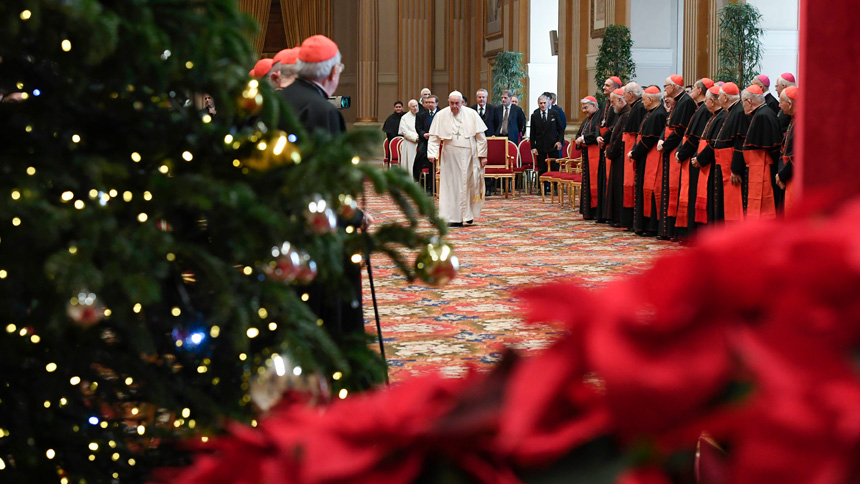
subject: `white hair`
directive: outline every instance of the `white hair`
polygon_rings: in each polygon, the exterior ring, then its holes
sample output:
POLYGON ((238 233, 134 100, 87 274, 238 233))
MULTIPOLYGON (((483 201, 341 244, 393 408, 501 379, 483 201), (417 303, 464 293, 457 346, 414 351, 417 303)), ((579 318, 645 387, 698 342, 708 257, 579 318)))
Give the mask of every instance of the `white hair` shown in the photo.
POLYGON ((662 102, 663 100, 663 95, 662 91, 657 93, 644 93, 643 96, 646 96, 653 101, 662 102))
POLYGON ((456 90, 450 93, 448 97, 449 101, 452 97, 458 97, 462 102, 463 98, 463 97, 462 93, 456 90))
POLYGON ((617 94, 613 91, 614 92, 610 93, 610 99, 612 99, 614 97, 620 99, 626 103, 626 100, 623 95, 617 94))
POLYGON ((676 89, 684 89, 684 87, 675 83, 670 77, 666 79, 668 85, 669 85, 675 88, 676 89))
POLYGON ((595 106, 596 108, 598 105, 599 104, 595 101, 592 101, 585 98, 584 98, 579 102, 582 104, 591 104, 595 106))
POLYGON ((797 82, 792 82, 787 80, 780 76, 780 77, 777 78, 777 83, 783 87, 795 86, 797 82))
POLYGON ((538 99, 540 100, 544 100, 548 102, 549 103, 551 102, 551 98, 548 96, 543 94, 541 95, 540 95, 538 99))
POLYGON ((719 96, 719 94, 715 94, 709 90, 706 91, 706 96, 711 98, 715 100, 718 100, 719 96))
POLYGON ((330 74, 333 68, 341 63, 341 53, 338 51, 333 58, 325 61, 314 63, 304 62, 298 59, 295 66, 299 77, 315 81, 327 78, 330 74))
POLYGON ((722 85, 720 88, 720 93, 725 94, 730 101, 736 101, 740 99, 740 95, 731 95, 724 91, 722 85))
POLYGON ((483 88, 480 89, 476 91, 476 95, 481 93, 482 92, 487 95, 489 94, 487 90, 483 88))
POLYGON ((624 87, 625 93, 629 93, 635 96, 637 99, 642 97, 644 91, 642 87, 637 83, 631 82, 624 87))
POLYGON ((741 94, 743 99, 750 99, 758 105, 764 103, 764 97, 762 94, 758 94, 752 93, 744 89, 741 94))
POLYGON ((279 70, 282 77, 292 77, 298 75, 298 66, 295 64, 287 64, 283 63, 285 64, 280 64, 279 70))
POLYGON ((410 99, 407 103, 407 106, 411 107, 412 103, 416 103, 414 104, 418 105, 418 101, 414 99, 410 99))

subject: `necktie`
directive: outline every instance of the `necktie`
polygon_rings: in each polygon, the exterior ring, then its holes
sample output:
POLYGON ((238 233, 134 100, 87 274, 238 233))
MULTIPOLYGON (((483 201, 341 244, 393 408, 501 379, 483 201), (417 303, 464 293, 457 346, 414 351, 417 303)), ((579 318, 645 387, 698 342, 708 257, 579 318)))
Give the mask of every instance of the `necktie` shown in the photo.
POLYGON ((479 114, 483 119, 484 115, 484 111, 483 107, 479 107, 479 114))
POLYGON ((544 111, 542 112, 543 122, 546 122, 547 118, 546 117, 546 111, 544 111))
POLYGON ((506 106, 504 111, 502 123, 501 134, 503 135, 507 135, 508 121, 508 109, 510 109, 506 106))

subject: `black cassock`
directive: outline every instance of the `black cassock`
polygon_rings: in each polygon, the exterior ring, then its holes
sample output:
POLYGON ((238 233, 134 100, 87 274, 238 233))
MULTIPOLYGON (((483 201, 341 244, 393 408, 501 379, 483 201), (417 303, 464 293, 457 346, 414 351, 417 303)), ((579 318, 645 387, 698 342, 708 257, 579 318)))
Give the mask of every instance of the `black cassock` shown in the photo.
POLYGON ((607 99, 597 113, 600 119, 598 128, 599 134, 604 140, 604 144, 600 149, 600 159, 598 169, 598 181, 599 201, 595 217, 600 222, 609 222, 608 217, 605 216, 607 202, 606 197, 609 175, 609 167, 605 152, 608 142, 611 137, 617 116, 613 109, 609 100, 607 99))
POLYGON ((402 117, 405 113, 392 113, 386 120, 383 125, 382 130, 386 135, 388 141, 398 136, 399 128, 399 124, 402 117))
MULTIPOLYGON (((604 136, 605 147, 604 157, 609 166, 609 175, 606 187, 606 193, 604 197, 604 210, 602 218, 607 220, 614 226, 622 226, 623 194, 623 179, 625 158, 623 136, 624 127, 630 115, 631 108, 626 104, 620 113, 616 113, 614 126, 604 136)), ((632 210, 630 220, 632 224, 632 210)))
MULTIPOLYGON (((309 286, 296 286, 297 293, 305 293, 309 294, 308 305, 317 317, 323 320, 324 326, 336 340, 350 334, 359 334, 364 332, 364 321, 362 303, 360 265, 352 263, 345 254, 343 261, 343 277, 348 283, 349 288, 342 288, 342 284, 333 283, 325 284, 320 281, 314 281, 309 286)), ((278 91, 291 106, 307 132, 322 131, 335 135, 346 131, 345 121, 339 110, 328 102, 326 93, 317 85, 309 81, 299 78, 286 88, 278 91)), ((338 219, 338 224, 342 229, 349 225, 356 227, 361 225, 364 213, 359 211, 351 220, 338 219)))
POLYGON ((669 116, 667 125, 669 129, 668 134, 665 138, 662 150, 663 162, 662 167, 663 171, 662 176, 660 218, 658 231, 659 235, 668 238, 676 238, 675 221, 679 202, 680 188, 681 164, 675 159, 674 152, 683 142, 686 131, 697 108, 697 103, 683 90, 675 99, 675 104, 669 116))
POLYGON ((582 154, 582 189, 580 199, 580 211, 585 219, 593 219, 599 216, 602 203, 602 194, 600 188, 601 177, 599 173, 600 154, 597 139, 599 135, 599 117, 597 112, 582 122, 575 138, 583 137, 582 154))
POLYGON ((698 107, 691 120, 685 134, 685 142, 677 149, 677 157, 688 171, 688 193, 680 193, 679 197, 687 197, 687 214, 686 225, 679 220, 676 221, 676 233, 678 237, 690 237, 695 229, 695 206, 697 195, 699 172, 699 168, 690 165, 691 158, 695 156, 698 150, 699 144, 708 122, 712 116, 705 103, 698 103, 698 107))
POLYGON ((710 167, 707 200, 707 223, 712 223, 722 219, 722 180, 720 167, 716 165, 715 152, 714 150, 717 143, 717 139, 728 115, 727 111, 721 109, 713 114, 707 125, 703 135, 706 143, 696 156, 698 162, 702 167, 702 171, 706 167, 710 167))
POLYGON ((787 115, 780 109, 777 114, 778 119, 780 128, 784 136, 788 128, 788 127, 792 120, 792 116, 787 115))
MULTIPOLYGON (((746 165, 743 154, 743 145, 749 126, 749 118, 745 113, 742 103, 740 100, 727 109, 727 118, 714 146, 715 150, 733 149, 730 164, 731 173, 742 178, 741 193, 741 206, 737 210, 733 192, 734 188, 728 186, 729 182, 723 182, 720 198, 722 202, 721 206, 717 207, 717 211, 722 208, 723 220, 742 221, 744 208, 742 193, 746 191, 746 165)), ((722 167, 717 167, 722 177, 722 167)), ((721 156, 717 151, 717 157, 721 156)))
MULTIPOLYGON (((629 163, 626 157, 628 152, 632 151, 633 146, 634 146, 643 122, 648 113, 645 109, 641 99, 634 102, 630 107, 630 111, 624 124, 622 133, 624 148, 624 164, 629 163)), ((634 208, 637 203, 641 203, 642 194, 640 189, 642 185, 636 183, 637 176, 641 181, 641 176, 637 175, 636 169, 637 165, 634 162, 633 171, 634 175, 633 185, 632 204, 622 202, 622 226, 629 230, 634 230, 634 208)), ((630 180, 625 179, 622 183, 625 185, 623 189, 625 198, 630 198, 630 194, 626 192, 630 186, 630 180)))
POLYGON ((636 165, 636 185, 637 195, 634 210, 634 228, 637 233, 647 232, 656 234, 658 227, 658 208, 653 190, 656 190, 657 174, 660 152, 656 152, 656 145, 665 130, 668 114, 662 103, 648 112, 642 123, 639 133, 639 138, 632 151, 632 157, 636 165), (646 204, 651 206, 646 208, 646 204))
POLYGON ((318 86, 312 82, 299 78, 287 87, 277 92, 291 105, 301 123, 309 133, 319 130, 334 134, 338 134, 346 131, 346 125, 343 117, 339 110, 329 102, 326 93, 318 86))
POLYGON ((778 114, 781 110, 779 106, 779 102, 769 91, 764 97, 765 104, 771 109, 772 109, 774 113, 778 114))
MULTIPOLYGON (((752 115, 744 143, 744 151, 767 150, 771 163, 768 171, 765 175, 769 178, 774 201, 774 208, 783 205, 781 201, 783 192, 775 183, 775 178, 778 171, 778 164, 779 154, 782 142, 782 136, 777 115, 765 105, 761 105, 752 115)), ((750 167, 747 165, 745 176, 748 181, 747 186, 749 188, 750 174, 750 167)), ((747 206, 749 194, 747 189, 744 194, 745 206, 747 206)))
POLYGON ((782 200, 783 205, 777 207, 778 213, 784 213, 785 205, 791 203, 790 197, 792 189, 788 186, 793 177, 794 160, 793 151, 793 146, 794 122, 793 118, 783 139, 778 168, 778 175, 780 179, 786 186, 782 200))

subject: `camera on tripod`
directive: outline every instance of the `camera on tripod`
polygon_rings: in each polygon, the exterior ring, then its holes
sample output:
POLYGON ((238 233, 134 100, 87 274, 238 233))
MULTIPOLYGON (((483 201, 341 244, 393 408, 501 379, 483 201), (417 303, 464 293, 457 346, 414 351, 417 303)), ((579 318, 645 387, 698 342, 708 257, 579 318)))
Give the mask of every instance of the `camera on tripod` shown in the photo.
POLYGON ((351 98, 348 96, 333 96, 328 98, 329 102, 339 109, 347 109, 351 107, 351 98))

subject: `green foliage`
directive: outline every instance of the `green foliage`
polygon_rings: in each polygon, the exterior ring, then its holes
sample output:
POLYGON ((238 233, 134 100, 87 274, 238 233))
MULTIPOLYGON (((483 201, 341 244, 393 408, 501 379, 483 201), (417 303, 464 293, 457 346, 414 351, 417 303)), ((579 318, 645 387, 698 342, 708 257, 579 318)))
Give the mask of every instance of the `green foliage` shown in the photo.
POLYGON ((319 268, 316 280, 328 293, 356 297, 343 278, 345 257, 370 249, 391 254, 409 279, 415 278, 402 250, 421 246, 445 230, 432 202, 406 174, 351 162, 354 156, 369 156, 381 140, 375 131, 355 130, 335 137, 322 133, 305 134, 280 96, 263 82, 263 109, 253 120, 240 113, 234 101, 245 86, 254 57, 243 33, 256 28, 250 18, 237 12, 235 0, 210 0, 206 2, 77 0, 10 0, 0 3, 0 93, 27 92, 28 100, 0 105, 0 343, 0 482, 56 482, 64 475, 72 482, 143 482, 149 470, 183 458, 171 445, 178 438, 215 433, 230 419, 248 422, 257 416, 248 401, 248 382, 273 352, 285 354, 307 374, 344 374, 331 387, 359 390, 382 379, 386 367, 363 334, 334 340, 301 297, 304 289, 267 278, 260 269, 272 259, 271 248, 286 241, 308 252, 319 268), (382 224, 371 234, 342 230, 321 235, 310 232, 302 212, 316 194, 335 206, 347 195, 359 201, 369 186, 379 193, 389 193, 407 216, 408 224, 382 224), (246 136, 268 137, 278 126, 296 135, 302 161, 255 172, 245 162, 257 146, 246 136), (111 315, 92 325, 75 324, 66 313, 80 292, 95 294, 111 315), (189 99, 206 91, 217 100, 217 116, 204 123, 189 99), (194 350, 177 346, 174 331, 207 334, 205 342, 194 350), (435 229, 415 231, 421 219, 429 219, 435 229), (237 140, 236 145, 224 143, 228 135, 237 140))
POLYGON ((751 83, 753 77, 758 73, 762 56, 762 41, 761 14, 757 8, 751 4, 739 2, 728 2, 719 13, 719 42, 718 47, 719 63, 717 79, 728 82, 734 82, 742 89, 751 83))
POLYGON ((606 100, 601 89, 607 79, 612 76, 619 76, 624 83, 635 77, 635 64, 633 60, 631 51, 633 44, 630 30, 627 26, 613 24, 606 27, 596 60, 594 81, 598 87, 595 96, 600 104, 606 100))
POLYGON ((492 68, 492 76, 491 103, 498 104, 501 102, 501 95, 504 90, 510 90, 514 95, 522 99, 523 80, 527 75, 522 63, 523 54, 519 52, 507 51, 498 53, 492 68))

